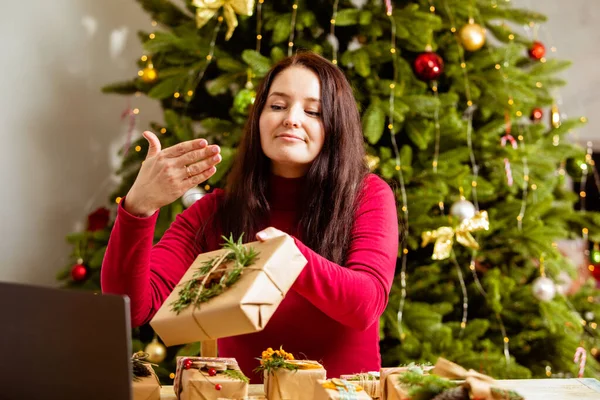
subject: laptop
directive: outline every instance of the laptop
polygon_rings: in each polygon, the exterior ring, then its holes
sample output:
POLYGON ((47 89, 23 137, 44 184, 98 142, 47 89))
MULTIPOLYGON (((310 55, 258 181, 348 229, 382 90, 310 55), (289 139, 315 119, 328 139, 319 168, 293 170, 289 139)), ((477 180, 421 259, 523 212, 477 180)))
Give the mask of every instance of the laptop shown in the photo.
POLYGON ((114 295, 98 295, 88 292, 40 287, 12 283, 0 282, 0 398, 4 400, 21 399, 131 400, 131 336, 128 298, 114 295))

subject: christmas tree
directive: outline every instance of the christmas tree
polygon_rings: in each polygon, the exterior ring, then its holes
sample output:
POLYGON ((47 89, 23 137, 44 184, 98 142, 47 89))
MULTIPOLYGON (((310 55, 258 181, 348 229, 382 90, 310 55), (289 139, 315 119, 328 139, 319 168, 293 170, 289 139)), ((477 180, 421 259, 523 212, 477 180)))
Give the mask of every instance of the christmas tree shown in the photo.
MULTIPOLYGON (((557 240, 572 238, 600 241, 600 215, 585 211, 585 181, 595 168, 590 152, 565 140, 568 133, 585 122, 585 118, 562 120, 552 96, 564 82, 555 75, 570 64, 547 56, 544 44, 519 33, 518 26, 542 24, 546 17, 531 11, 513 8, 509 2, 493 0, 343 1, 186 0, 184 5, 166 0, 137 0, 153 19, 153 29, 138 34, 145 50, 138 61, 139 77, 103 88, 108 93, 148 96, 161 102, 165 114, 149 128, 159 135, 163 148, 200 136, 220 146, 223 162, 210 180, 161 210, 154 237, 158 241, 176 215, 207 191, 223 186, 254 97, 254 88, 273 63, 302 49, 317 52, 341 67, 353 86, 361 112, 369 168, 389 182, 397 195, 399 220, 402 236, 396 278, 387 309, 381 320, 381 348, 384 366, 433 362, 441 355, 462 365, 499 377, 580 376, 580 366, 572 361, 579 347, 596 356, 599 343, 595 315, 600 315, 599 294, 592 281, 575 285, 580 272, 557 248, 557 240), (579 196, 566 187, 566 175, 584 183, 579 196)), ((67 237, 73 245, 72 263, 58 274, 65 285, 99 290, 99 271, 112 224, 106 208, 89 216, 88 230, 67 237)), ((144 138, 135 138, 122 151, 121 182, 110 199, 113 208, 132 185, 148 147, 144 138)), ((147 326, 135 331, 135 350, 142 349, 154 334, 147 326)), ((169 350, 163 371, 173 371, 172 355, 197 352, 197 346, 169 350)), ((594 376, 600 369, 595 357, 588 357, 585 376, 594 376)))

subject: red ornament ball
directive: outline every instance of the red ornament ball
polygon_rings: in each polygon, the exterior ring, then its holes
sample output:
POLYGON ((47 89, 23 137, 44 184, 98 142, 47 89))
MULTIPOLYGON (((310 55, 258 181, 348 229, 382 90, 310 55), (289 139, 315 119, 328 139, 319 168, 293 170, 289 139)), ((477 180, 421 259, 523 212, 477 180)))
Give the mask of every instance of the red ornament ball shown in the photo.
POLYGON ((214 376, 218 373, 217 372, 214 368, 210 368, 208 371, 209 376, 213 377, 214 376))
POLYGON ((79 263, 73 266, 71 270, 71 276, 74 281, 79 282, 83 281, 87 278, 88 274, 87 268, 83 265, 83 264, 79 263))
POLYGON ((535 40, 529 50, 529 55, 532 59, 539 60, 544 57, 545 53, 545 46, 540 42, 535 40))
POLYGON ((593 268, 594 267, 592 271, 591 270, 591 275, 593 276, 596 281, 596 282, 600 282, 600 264, 592 264, 593 268))
POLYGON ((215 387, 216 390, 220 391, 222 389, 222 385, 220 384, 216 384, 215 387))
POLYGON ((534 108, 532 111, 531 116, 531 120, 535 122, 538 122, 542 120, 543 116, 543 110, 540 108, 534 108))
POLYGON ((414 62, 414 68, 417 75, 421 80, 428 81, 435 80, 439 78, 443 72, 444 67, 444 63, 442 58, 437 54, 433 52, 426 52, 418 55, 414 62))
POLYGON ((193 360, 192 360, 188 358, 184 360, 183 365, 184 369, 188 370, 189 369, 191 368, 193 364, 193 360))

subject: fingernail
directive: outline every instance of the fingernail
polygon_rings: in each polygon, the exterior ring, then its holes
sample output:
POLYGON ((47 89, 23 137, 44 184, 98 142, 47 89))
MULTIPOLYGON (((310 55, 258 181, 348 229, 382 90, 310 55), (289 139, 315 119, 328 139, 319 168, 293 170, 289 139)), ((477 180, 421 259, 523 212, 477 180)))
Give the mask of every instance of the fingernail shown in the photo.
POLYGON ((217 161, 216 162, 220 161, 220 155, 217 155, 213 157, 213 161, 217 161))
POLYGON ((214 152, 215 154, 219 152, 219 148, 220 147, 216 146, 212 149, 213 154, 214 152))

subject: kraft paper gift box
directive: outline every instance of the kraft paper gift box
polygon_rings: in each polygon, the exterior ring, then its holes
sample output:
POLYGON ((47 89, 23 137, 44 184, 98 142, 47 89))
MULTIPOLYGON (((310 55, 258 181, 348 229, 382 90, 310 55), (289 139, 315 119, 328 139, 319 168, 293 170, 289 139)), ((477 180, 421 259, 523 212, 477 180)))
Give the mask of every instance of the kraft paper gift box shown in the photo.
POLYGON ((318 380, 314 386, 314 400, 370 400, 371 398, 361 386, 342 379, 333 378, 329 380, 318 380))
POLYGON ((179 400, 206 400, 229 399, 244 399, 248 398, 249 381, 240 370, 236 360, 231 358, 178 357, 177 362, 177 367, 174 385, 174 390, 176 395, 179 400), (189 368, 186 368, 186 363, 188 363, 189 368))
POLYGON ((315 383, 319 380, 324 380, 326 377, 326 371, 322 365, 316 361, 302 360, 288 360, 287 363, 294 365, 299 369, 292 370, 281 368, 269 371, 264 370, 264 386, 267 399, 272 400, 312 400, 314 393, 315 383))
POLYGON ((434 368, 431 366, 420 367, 414 366, 406 366, 408 367, 386 368, 382 368, 380 371, 380 394, 382 400, 410 400, 407 389, 399 382, 399 378, 402 373, 412 371, 416 369, 420 369, 426 374, 434 368))
MULTIPOLYGON (((208 261, 225 257, 229 250, 223 249, 199 255, 153 318, 150 324, 167 346, 210 340, 261 331, 265 326, 301 272, 307 262, 290 236, 285 235, 262 242, 255 242, 244 244, 244 249, 252 248, 258 254, 251 265, 244 268, 239 280, 219 294, 200 304, 192 304, 178 313, 172 309, 174 303, 180 299, 180 292, 190 280, 199 280, 197 272, 200 268, 206 267, 208 261)), ((224 268, 231 268, 223 261, 224 268)))
POLYGON ((150 363, 146 361, 147 354, 143 353, 137 353, 132 356, 133 376, 134 374, 132 385, 133 400, 160 400, 160 393, 161 387, 160 382, 153 369, 150 363))
POLYGON ((371 372, 349 375, 341 375, 339 379, 345 380, 351 383, 362 387, 365 392, 373 399, 378 399, 381 397, 380 390, 380 376, 379 378, 380 371, 376 372, 371 372))

